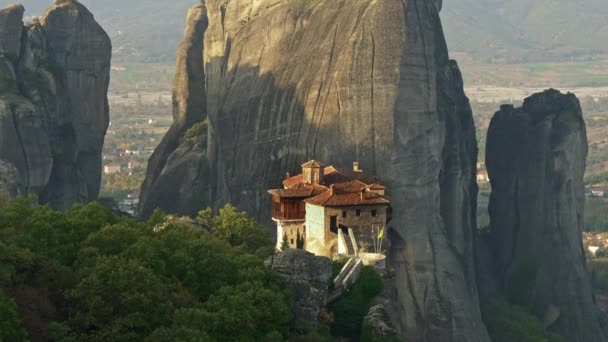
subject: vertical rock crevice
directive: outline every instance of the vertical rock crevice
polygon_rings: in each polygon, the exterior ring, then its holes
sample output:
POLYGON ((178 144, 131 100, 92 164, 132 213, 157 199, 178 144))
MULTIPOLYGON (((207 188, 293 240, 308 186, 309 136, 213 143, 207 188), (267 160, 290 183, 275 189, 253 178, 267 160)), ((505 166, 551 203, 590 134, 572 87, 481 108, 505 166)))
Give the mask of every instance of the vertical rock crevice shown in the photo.
POLYGON ((204 135, 205 141, 200 140, 193 144, 184 140, 184 135, 196 125, 203 125, 207 117, 207 100, 205 84, 205 70, 203 61, 204 49, 204 35, 209 24, 207 9, 204 5, 193 6, 188 12, 183 40, 177 52, 176 63, 176 73, 173 83, 173 124, 149 160, 147 174, 141 191, 139 214, 145 217, 149 216, 162 200, 169 206, 161 206, 164 210, 194 215, 208 203, 207 184, 208 170, 206 158, 207 152, 207 131, 196 133, 204 135), (190 188, 175 192, 172 182, 181 183, 188 183, 190 188))

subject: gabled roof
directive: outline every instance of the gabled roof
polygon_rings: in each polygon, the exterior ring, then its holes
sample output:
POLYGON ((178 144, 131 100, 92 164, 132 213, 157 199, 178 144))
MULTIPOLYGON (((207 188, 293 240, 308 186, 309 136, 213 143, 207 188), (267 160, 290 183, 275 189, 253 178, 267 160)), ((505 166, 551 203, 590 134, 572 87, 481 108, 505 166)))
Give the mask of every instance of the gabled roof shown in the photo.
POLYGON ((368 205, 389 205, 390 201, 382 195, 374 191, 385 190, 385 187, 379 184, 376 178, 368 176, 363 173, 350 169, 338 169, 332 166, 325 167, 314 159, 302 165, 303 168, 308 167, 324 167, 322 184, 307 184, 304 180, 303 174, 299 174, 283 181, 284 189, 277 189, 268 191, 271 195, 283 198, 298 198, 305 199, 305 203, 324 206, 345 206, 368 205))
POLYGON ((301 183, 294 187, 287 189, 275 189, 267 191, 272 195, 284 198, 304 198, 318 195, 328 190, 328 188, 324 186, 315 184, 310 184, 306 185, 301 183))
POLYGON ((359 192, 342 192, 334 190, 335 191, 327 191, 323 193, 305 200, 306 203, 320 206, 329 207, 351 206, 368 205, 389 205, 390 201, 383 196, 376 193, 363 191, 359 192))
MULTIPOLYGON (((366 175, 360 172, 355 172, 351 170, 347 169, 338 169, 332 166, 324 167, 324 180, 323 178, 324 185, 328 186, 334 184, 356 180, 360 181, 366 184, 377 184, 377 178, 366 175)), ((303 174, 298 174, 287 179, 283 181, 283 185, 287 188, 291 188, 299 184, 304 182, 303 174)))
POLYGON ((371 190, 384 190, 387 188, 379 184, 375 183, 370 185, 369 185, 368 189, 371 190))
POLYGON ((305 168, 316 168, 325 167, 321 163, 315 160, 311 160, 301 165, 303 166, 300 167, 305 168))

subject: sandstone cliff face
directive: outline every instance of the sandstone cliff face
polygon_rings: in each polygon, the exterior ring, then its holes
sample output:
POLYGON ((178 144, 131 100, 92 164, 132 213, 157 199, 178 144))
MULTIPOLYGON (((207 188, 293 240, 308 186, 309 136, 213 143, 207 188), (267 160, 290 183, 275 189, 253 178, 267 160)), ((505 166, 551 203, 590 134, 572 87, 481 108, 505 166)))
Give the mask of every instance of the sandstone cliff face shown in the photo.
POLYGON ((492 250, 496 253, 496 264, 499 281, 513 300, 531 308, 541 317, 550 328, 566 337, 568 341, 605 341, 608 337, 601 329, 598 320, 598 309, 595 305, 587 274, 581 234, 583 226, 584 194, 583 180, 588 149, 585 124, 579 102, 573 94, 563 95, 553 89, 526 99, 522 107, 503 106, 493 119, 488 132, 486 160, 492 186, 490 206, 492 250))
MULTIPOLYGON (((156 186, 172 192, 207 199, 193 205, 199 209, 209 204, 216 207, 230 201, 269 224, 270 202, 267 189, 279 185, 286 172, 298 172, 300 164, 312 158, 345 167, 358 160, 367 172, 375 174, 389 187, 394 209, 391 258, 397 272, 397 297, 391 310, 403 336, 412 341, 489 341, 480 317, 473 259, 473 240, 476 187, 474 176, 477 150, 472 116, 456 64, 449 60, 438 14, 442 1, 412 0, 332 0, 318 1, 260 0, 206 0, 209 25, 204 35, 204 52, 206 92, 190 93, 186 98, 193 102, 205 97, 209 127, 206 159, 192 165, 204 165, 203 180, 197 183, 177 172, 178 166, 167 161, 175 145, 163 144, 157 152, 154 163, 165 167, 151 167, 143 190, 144 196, 140 209, 144 217, 155 207, 177 209, 160 195, 150 196, 156 186)), ((201 119, 200 111, 186 115, 190 123, 201 119)), ((185 39, 197 47, 200 33, 190 38, 185 39)), ((191 207, 185 206, 179 213, 191 214, 191 207)), ((175 129, 166 139, 176 141, 175 129)), ((184 121, 177 114, 176 128, 184 121)), ((176 89, 185 85, 176 81, 176 89)))
POLYGON ((101 174, 101 151, 109 119, 107 97, 111 52, 111 43, 105 32, 95 21, 93 16, 84 6, 74 1, 58 1, 40 19, 24 27, 22 20, 24 9, 19 5, 0 10, 0 158, 16 168, 20 176, 20 193, 24 195, 36 195, 41 203, 48 203, 58 209, 68 209, 73 203, 90 201, 98 197, 101 174))

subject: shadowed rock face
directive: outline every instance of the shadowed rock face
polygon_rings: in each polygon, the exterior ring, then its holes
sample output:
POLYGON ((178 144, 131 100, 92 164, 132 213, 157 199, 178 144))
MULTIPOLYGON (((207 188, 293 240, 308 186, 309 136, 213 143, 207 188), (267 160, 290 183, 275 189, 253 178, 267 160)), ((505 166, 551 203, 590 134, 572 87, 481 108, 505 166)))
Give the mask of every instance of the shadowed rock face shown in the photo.
POLYGON ((209 205, 209 179, 206 152, 206 135, 200 139, 205 141, 198 144, 183 143, 182 138, 193 125, 207 118, 204 62, 203 57, 204 34, 208 26, 207 12, 204 6, 197 6, 190 9, 187 16, 187 22, 183 40, 177 52, 176 65, 176 73, 173 85, 173 111, 174 123, 149 160, 146 178, 141 190, 139 214, 147 218, 158 206, 168 212, 196 215, 198 211, 209 205))
POLYGON ((40 203, 48 203, 58 209, 67 209, 74 203, 82 203, 98 198, 101 174, 101 151, 109 119, 107 97, 111 52, 110 40, 88 10, 77 2, 64 1, 53 6, 38 20, 23 27, 23 6, 12 6, 0 11, 0 91, 0 159, 15 166, 20 176, 19 194, 38 196, 40 203))
POLYGON ((529 306, 550 328, 566 337, 568 341, 605 341, 607 337, 601 330, 598 320, 598 309, 594 301, 587 273, 581 234, 583 226, 584 194, 583 180, 588 149, 585 124, 579 102, 573 94, 564 95, 554 90, 549 90, 525 99, 522 107, 503 106, 493 117, 488 133, 486 159, 492 186, 490 206, 492 249, 495 253, 499 280, 513 301, 529 306))
MULTIPOLYGON (((461 75, 455 63, 449 60, 438 13, 441 1, 415 0, 333 0, 310 1, 306 7, 293 5, 300 2, 275 0, 206 0, 206 8, 209 25, 204 35, 204 52, 206 91, 191 93, 186 97, 194 102, 206 97, 209 127, 207 151, 199 165, 205 164, 204 181, 197 183, 179 173, 177 165, 159 157, 164 167, 150 169, 142 193, 151 195, 160 184, 171 193, 192 193, 208 200, 178 209, 160 196, 143 198, 140 210, 145 217, 157 206, 184 214, 191 214, 209 204, 216 208, 229 201, 269 224, 270 198, 266 191, 279 185, 286 172, 296 173, 304 161, 315 159, 338 166, 347 166, 357 159, 365 171, 376 175, 389 187, 393 208, 391 259, 397 274, 395 297, 389 309, 403 337, 413 341, 489 341, 479 310, 473 254, 473 240, 476 187, 474 178, 477 148, 471 111, 463 90, 461 75)), ((178 150, 162 144, 156 154, 166 156, 178 150)), ((198 47, 201 34, 190 38, 185 38, 198 47)), ((200 110, 192 114, 191 121, 201 120, 200 110)), ((167 135, 175 142, 178 132, 167 135)))

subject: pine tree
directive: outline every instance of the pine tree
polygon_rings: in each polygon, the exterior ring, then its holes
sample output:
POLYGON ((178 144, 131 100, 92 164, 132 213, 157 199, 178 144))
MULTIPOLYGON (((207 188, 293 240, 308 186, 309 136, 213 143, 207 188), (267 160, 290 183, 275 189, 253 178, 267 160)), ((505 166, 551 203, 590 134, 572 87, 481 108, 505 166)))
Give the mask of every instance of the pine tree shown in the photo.
POLYGON ((285 251, 283 250, 289 249, 289 242, 287 234, 284 234, 281 249, 281 250, 285 251))
POLYGON ((297 249, 304 249, 304 245, 305 243, 304 238, 300 233, 298 230, 297 235, 297 249))

